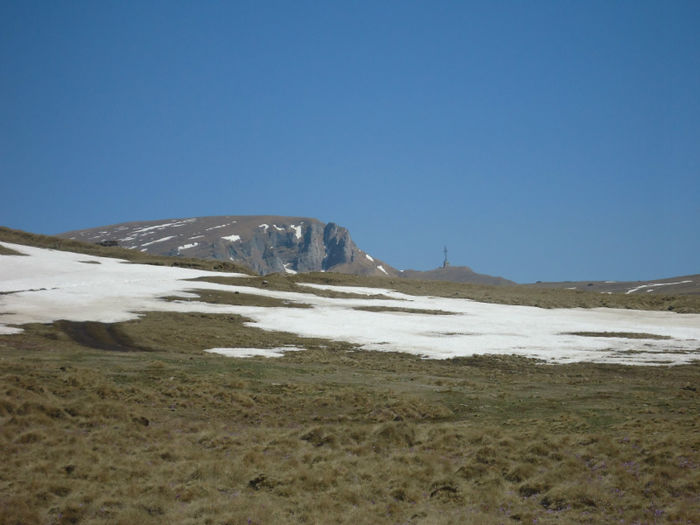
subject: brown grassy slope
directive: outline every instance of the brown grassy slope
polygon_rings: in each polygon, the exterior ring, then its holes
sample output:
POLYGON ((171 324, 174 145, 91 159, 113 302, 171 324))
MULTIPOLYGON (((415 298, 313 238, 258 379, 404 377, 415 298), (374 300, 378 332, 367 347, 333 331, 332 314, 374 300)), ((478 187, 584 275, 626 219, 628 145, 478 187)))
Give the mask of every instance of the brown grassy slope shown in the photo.
POLYGON ((700 468, 700 364, 667 368, 589 365, 548 366, 518 357, 477 357, 433 362, 404 354, 355 351, 351 345, 247 328, 239 316, 150 313, 139 319, 92 332, 96 342, 120 341, 122 352, 85 348, 74 340, 80 324, 29 325, 24 335, 0 336, 0 523, 220 524, 275 523, 697 523, 699 518, 700 468), (279 359, 232 359, 201 352, 210 346, 278 346, 286 343, 308 347, 279 359))
POLYGON ((139 251, 116 247, 109 247, 51 236, 29 233, 0 226, 0 241, 12 243, 72 252, 104 257, 109 257, 123 259, 142 264, 149 264, 163 266, 173 266, 205 270, 253 274, 248 268, 229 262, 204 259, 195 259, 179 257, 164 257, 150 255, 139 251))

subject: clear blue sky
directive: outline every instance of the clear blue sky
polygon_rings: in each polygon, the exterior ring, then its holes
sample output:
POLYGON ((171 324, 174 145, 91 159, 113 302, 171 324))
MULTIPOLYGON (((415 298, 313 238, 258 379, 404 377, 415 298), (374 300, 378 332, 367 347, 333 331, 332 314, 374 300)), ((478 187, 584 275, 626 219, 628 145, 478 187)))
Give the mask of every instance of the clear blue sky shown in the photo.
POLYGON ((700 2, 666 1, 462 1, 198 2, 162 1, 0 1, 0 224, 39 233, 54 233, 126 221, 224 214, 269 214, 309 216, 347 226, 359 247, 399 268, 431 269, 441 263, 443 245, 448 245, 451 263, 520 281, 598 279, 635 280, 700 272, 700 2))

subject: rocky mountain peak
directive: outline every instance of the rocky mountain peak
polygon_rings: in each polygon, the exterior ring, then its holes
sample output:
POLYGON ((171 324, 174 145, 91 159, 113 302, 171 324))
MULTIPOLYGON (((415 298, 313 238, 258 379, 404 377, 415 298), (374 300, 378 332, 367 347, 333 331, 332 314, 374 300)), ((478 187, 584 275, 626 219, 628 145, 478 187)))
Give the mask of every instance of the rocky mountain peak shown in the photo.
POLYGON ((121 246, 159 255, 182 256, 230 260, 245 265, 260 274, 283 272, 289 273, 321 271, 338 271, 363 275, 399 275, 397 270, 365 253, 354 243, 347 229, 332 222, 325 224, 314 218, 270 216, 216 216, 124 223, 68 232, 61 236, 94 243, 117 243, 121 246))

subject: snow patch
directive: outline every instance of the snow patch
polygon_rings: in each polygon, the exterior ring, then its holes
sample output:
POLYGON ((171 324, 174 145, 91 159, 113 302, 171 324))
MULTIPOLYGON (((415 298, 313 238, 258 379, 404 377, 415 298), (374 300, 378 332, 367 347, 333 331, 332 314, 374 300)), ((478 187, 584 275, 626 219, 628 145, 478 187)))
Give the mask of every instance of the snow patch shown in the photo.
POLYGON ((275 224, 273 224, 273 228, 278 231, 284 231, 284 228, 280 227, 279 227, 275 224))
MULTIPOLYGON (((692 280, 686 280, 682 281, 665 283, 647 284, 638 286, 627 291, 626 294, 630 294, 643 289, 659 287, 672 285, 692 283, 692 280)), ((647 291, 653 291, 652 289, 647 291)))
POLYGON ((0 324, 0 335, 10 335, 22 333, 24 330, 20 328, 13 327, 2 324, 0 324))
POLYGON ((302 236, 301 230, 302 232, 302 226, 300 225, 291 225, 291 227, 295 232, 295 236, 297 240, 301 240, 302 236))
POLYGON ((170 223, 164 223, 166 224, 161 224, 153 226, 146 227, 134 230, 131 234, 142 234, 146 232, 162 229, 166 228, 166 227, 170 226, 170 223))
POLYGON ((312 288, 321 290, 334 291, 345 293, 350 293, 370 296, 383 295, 400 300, 408 300, 412 297, 392 290, 383 288, 363 287, 351 286, 329 285, 310 283, 297 283, 299 286, 312 288))
POLYGON ((291 263, 287 263, 283 265, 283 266, 285 273, 292 274, 292 275, 297 274, 297 271, 296 271, 288 267, 291 266, 291 263))
POLYGON ((167 241, 172 239, 176 237, 174 236, 166 236, 168 237, 161 238, 156 240, 141 244, 140 246, 143 247, 149 246, 158 243, 167 241))
POLYGON ((269 229, 269 225, 267 224, 262 224, 258 226, 258 228, 262 228, 265 232, 266 231, 269 229))
POLYGON ((283 356, 285 352, 294 351, 302 351, 306 348, 287 346, 285 347, 281 347, 265 349, 257 348, 215 348, 204 350, 205 352, 218 354, 229 357, 237 357, 242 358, 262 356, 263 357, 279 357, 283 356))
POLYGON ((384 273, 384 274, 388 275, 388 272, 380 265, 378 265, 377 268, 378 269, 384 273))
POLYGON ((196 242, 194 243, 186 244, 177 248, 177 251, 179 251, 193 248, 199 245, 200 244, 196 242))
POLYGON ((233 242, 240 241, 241 237, 238 235, 232 234, 234 235, 220 237, 223 239, 226 240, 233 242))
POLYGON ((374 262, 374 258, 369 255, 370 254, 365 254, 365 256, 369 261, 374 262))
MULTIPOLYGON (((120 322, 135 319, 140 315, 136 312, 159 311, 164 301, 157 298, 172 295, 187 296, 185 291, 193 285, 182 280, 215 274, 211 272, 173 267, 164 267, 131 263, 121 259, 107 258, 5 243, 0 243, 26 255, 21 264, 12 260, 19 257, 0 256, 0 292, 8 292, 0 296, 0 333, 17 333, 22 330, 6 326, 30 323, 50 323, 58 319, 73 321, 120 322), (101 264, 84 264, 87 260, 101 264)), ((243 274, 232 273, 227 275, 244 277, 243 274)))
POLYGON ((186 219, 169 223, 168 226, 173 227, 180 227, 185 226, 185 225, 196 221, 198 219, 196 218, 189 218, 191 219, 186 219))
POLYGON ((661 365, 689 363, 700 359, 700 315, 602 308, 588 309, 575 308, 546 310, 534 307, 482 303, 464 299, 415 296, 400 293, 390 289, 306 284, 307 287, 353 293, 358 297, 322 297, 312 293, 288 292, 238 285, 228 285, 188 280, 203 276, 245 276, 236 274, 128 263, 120 260, 31 247, 2 242, 1 244, 28 257, 0 256, 0 293, 0 333, 18 333, 18 326, 28 323, 50 323, 58 319, 74 321, 120 322, 134 319, 146 311, 193 312, 242 315, 250 320, 247 325, 267 330, 348 342, 366 350, 406 352, 429 358, 442 359, 479 354, 517 355, 538 358, 550 363, 565 363, 581 361, 635 365, 661 365), (195 288, 254 294, 308 305, 312 308, 265 307, 206 303, 201 301, 163 301, 162 297, 197 298, 189 291, 195 288), (671 338, 661 340, 574 336, 573 332, 626 332, 659 334, 671 338), (398 307, 449 312, 453 315, 437 315, 391 311, 398 307), (384 311, 357 310, 365 305, 388 309, 384 311), (83 264, 87 260, 102 264, 83 264))

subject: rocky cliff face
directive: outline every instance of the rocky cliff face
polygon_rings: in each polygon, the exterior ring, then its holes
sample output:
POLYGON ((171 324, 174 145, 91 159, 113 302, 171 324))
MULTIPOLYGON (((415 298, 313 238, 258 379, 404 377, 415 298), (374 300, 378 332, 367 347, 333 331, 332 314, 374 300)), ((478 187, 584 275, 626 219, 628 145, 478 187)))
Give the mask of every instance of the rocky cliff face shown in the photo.
POLYGON ((94 243, 116 242, 121 246, 159 255, 183 256, 229 260, 242 264, 261 274, 284 272, 338 271, 362 275, 399 275, 397 270, 364 252, 353 242, 347 229, 334 223, 325 224, 313 218, 268 216, 220 216, 125 223, 65 233, 61 236, 94 243))

